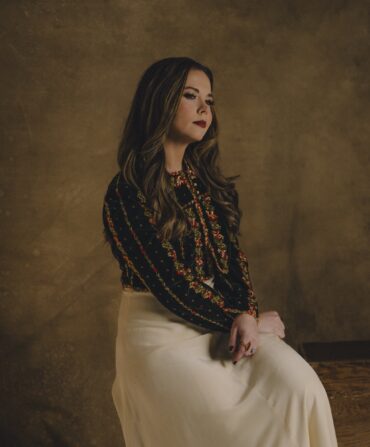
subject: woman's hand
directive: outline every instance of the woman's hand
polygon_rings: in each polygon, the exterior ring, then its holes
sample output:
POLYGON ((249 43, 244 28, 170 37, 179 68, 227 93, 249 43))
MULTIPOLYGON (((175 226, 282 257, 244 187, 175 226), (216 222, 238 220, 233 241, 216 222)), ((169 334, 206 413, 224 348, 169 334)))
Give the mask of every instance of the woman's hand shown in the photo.
POLYGON ((244 356, 247 357, 254 354, 258 346, 259 340, 257 321, 253 316, 247 313, 242 313, 234 319, 231 329, 230 328, 229 348, 233 354, 232 358, 234 363, 244 356), (250 352, 253 348, 254 352, 250 352))
POLYGON ((273 333, 281 338, 285 338, 285 327, 277 311, 268 311, 259 314, 258 331, 261 332, 268 332, 273 333))

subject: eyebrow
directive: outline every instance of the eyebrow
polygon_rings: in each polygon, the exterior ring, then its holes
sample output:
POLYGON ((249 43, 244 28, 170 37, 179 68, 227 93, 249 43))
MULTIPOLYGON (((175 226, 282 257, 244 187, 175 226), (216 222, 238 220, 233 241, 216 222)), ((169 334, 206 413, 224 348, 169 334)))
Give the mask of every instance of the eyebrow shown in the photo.
MULTIPOLYGON (((189 88, 194 90, 198 93, 199 93, 199 89, 196 88, 191 86, 187 86, 183 89, 187 89, 189 88)), ((210 93, 206 96, 209 96, 213 98, 213 94, 211 93, 210 93)))

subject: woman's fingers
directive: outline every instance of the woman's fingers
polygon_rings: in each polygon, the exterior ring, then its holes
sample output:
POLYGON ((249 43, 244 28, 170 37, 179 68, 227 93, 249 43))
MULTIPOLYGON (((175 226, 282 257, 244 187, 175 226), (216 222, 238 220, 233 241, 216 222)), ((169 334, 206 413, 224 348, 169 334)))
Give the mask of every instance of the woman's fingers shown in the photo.
POLYGON ((254 339, 251 339, 251 341, 247 341, 245 340, 240 342, 239 345, 238 349, 236 353, 233 358, 234 364, 238 361, 243 357, 249 357, 253 356, 256 352, 258 346, 258 342, 254 339))
POLYGON ((256 351, 258 343, 257 344, 257 340, 253 339, 252 339, 250 344, 248 348, 245 352, 244 355, 248 357, 254 355, 256 351))
POLYGON ((229 349, 231 352, 235 352, 235 350, 237 342, 237 327, 235 326, 234 325, 231 329, 229 340, 229 349))
POLYGON ((232 359, 234 364, 238 362, 247 352, 249 356, 254 353, 257 347, 258 343, 258 328, 257 324, 256 319, 249 315, 243 315, 237 317, 234 321, 232 328, 231 327, 230 340, 229 338, 230 345, 234 346, 233 354, 232 359))
POLYGON ((285 326, 279 317, 275 322, 273 332, 277 335, 282 338, 285 336, 285 326))
POLYGON ((245 340, 243 341, 241 340, 238 344, 237 349, 235 354, 234 352, 233 361, 234 363, 238 362, 242 357, 244 357, 245 352, 250 346, 250 342, 245 340))
POLYGON ((279 336, 282 338, 286 337, 285 336, 285 327, 281 320, 280 319, 279 330, 278 328, 279 332, 279 336))
POLYGON ((260 314, 258 330, 259 333, 267 332, 268 333, 273 333, 281 338, 285 338, 285 331, 286 327, 277 311, 267 311, 260 314))
POLYGON ((285 331, 280 328, 276 329, 273 332, 273 333, 281 338, 284 338, 285 336, 285 331))

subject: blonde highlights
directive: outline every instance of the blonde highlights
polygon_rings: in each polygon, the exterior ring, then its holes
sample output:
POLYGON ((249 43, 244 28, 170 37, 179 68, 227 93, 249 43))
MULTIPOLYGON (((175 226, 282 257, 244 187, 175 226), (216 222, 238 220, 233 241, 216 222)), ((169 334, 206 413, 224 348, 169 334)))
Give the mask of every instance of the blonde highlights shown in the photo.
MULTIPOLYGON (((157 61, 146 70, 139 81, 124 128, 118 151, 117 160, 125 181, 141 190, 154 212, 156 224, 160 237, 168 240, 185 236, 189 230, 187 220, 170 183, 170 177, 165 168, 165 154, 163 145, 180 102, 189 70, 194 69, 202 70, 208 77, 213 89, 213 74, 209 68, 190 58, 184 57, 172 57, 157 61)), ((189 144, 184 154, 184 158, 203 183, 220 209, 227 225, 227 231, 231 234, 239 234, 241 214, 238 204, 238 195, 233 182, 239 175, 225 178, 218 165, 219 154, 218 137, 218 125, 215 107, 211 106, 213 120, 202 141, 189 144)))

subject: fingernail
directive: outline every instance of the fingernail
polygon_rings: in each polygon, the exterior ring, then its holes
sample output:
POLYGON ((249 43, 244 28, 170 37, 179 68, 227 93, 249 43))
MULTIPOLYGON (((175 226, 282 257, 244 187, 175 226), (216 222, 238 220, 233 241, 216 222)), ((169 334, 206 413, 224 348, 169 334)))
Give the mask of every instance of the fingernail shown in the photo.
POLYGON ((232 351, 234 347, 235 346, 229 346, 229 351, 232 351))

